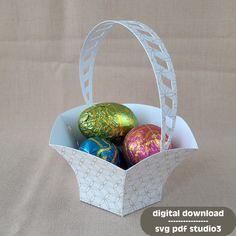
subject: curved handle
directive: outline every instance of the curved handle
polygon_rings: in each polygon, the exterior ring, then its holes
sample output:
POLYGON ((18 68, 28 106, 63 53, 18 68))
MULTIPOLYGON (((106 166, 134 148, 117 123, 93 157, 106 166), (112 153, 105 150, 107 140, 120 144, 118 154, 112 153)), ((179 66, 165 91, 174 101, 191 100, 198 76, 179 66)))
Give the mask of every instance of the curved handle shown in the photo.
POLYGON ((83 45, 80 57, 79 71, 80 75, 80 80, 83 96, 87 105, 93 104, 92 87, 93 69, 97 52, 103 40, 113 26, 117 24, 123 26, 131 32, 136 37, 143 47, 146 52, 152 66, 154 72, 159 93, 160 107, 162 112, 161 127, 162 131, 161 138, 161 150, 167 150, 171 141, 172 136, 175 125, 177 106, 177 98, 176 77, 171 59, 163 43, 156 33, 150 28, 142 23, 134 21, 123 21, 109 20, 100 23, 93 28, 88 35, 83 45), (168 138, 166 141, 166 134, 168 138))

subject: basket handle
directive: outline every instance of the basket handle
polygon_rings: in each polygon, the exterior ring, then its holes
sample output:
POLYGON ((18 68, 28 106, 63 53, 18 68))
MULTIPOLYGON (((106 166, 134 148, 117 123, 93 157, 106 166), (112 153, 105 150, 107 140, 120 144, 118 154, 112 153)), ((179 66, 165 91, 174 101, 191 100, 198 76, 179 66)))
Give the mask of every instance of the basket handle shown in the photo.
POLYGON ((100 23, 93 28, 87 36, 82 48, 80 56, 79 72, 80 74, 80 82, 82 89, 83 96, 87 105, 93 105, 92 86, 93 70, 97 53, 98 50, 103 40, 110 30, 117 24, 122 26, 129 30, 138 40, 141 44, 146 52, 152 66, 155 76, 159 94, 161 113, 161 127, 162 131, 161 136, 161 150, 167 150, 171 141, 176 119, 177 105, 177 98, 176 77, 171 59, 163 43, 156 33, 150 28, 142 23, 134 21, 123 21, 109 20, 100 23), (166 141, 166 134, 168 138, 166 141))

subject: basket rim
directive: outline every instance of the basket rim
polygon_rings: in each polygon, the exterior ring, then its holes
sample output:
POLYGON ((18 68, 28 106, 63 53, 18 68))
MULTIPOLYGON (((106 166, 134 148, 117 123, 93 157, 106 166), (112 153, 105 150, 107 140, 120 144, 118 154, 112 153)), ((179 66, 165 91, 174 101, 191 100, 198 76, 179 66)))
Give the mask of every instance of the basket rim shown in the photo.
MULTIPOLYGON (((176 148, 168 150, 164 150, 157 153, 151 155, 128 168, 126 169, 124 169, 114 164, 96 156, 88 153, 85 154, 87 155, 98 160, 103 161, 107 164, 113 166, 111 167, 118 168, 120 172, 121 171, 125 173, 127 173, 131 170, 135 168, 138 168, 139 165, 143 165, 140 163, 143 163, 149 160, 150 159, 155 158, 159 158, 157 157, 163 155, 163 153, 172 153, 177 152, 181 150, 190 150, 194 151, 198 150, 198 147, 194 148, 176 148)), ((83 154, 85 153, 77 149, 66 146, 54 144, 49 143, 49 146, 53 148, 55 147, 59 147, 69 149, 73 151, 79 153, 83 153, 83 154)))
MULTIPOLYGON (((166 150, 161 150, 160 152, 153 154, 146 158, 133 165, 125 170, 118 166, 114 165, 114 164, 100 158, 91 154, 87 153, 85 154, 92 158, 96 158, 101 161, 108 162, 105 164, 109 163, 112 167, 117 168, 125 174, 132 170, 132 169, 137 168, 145 162, 150 159, 155 158, 159 158, 157 157, 164 154, 162 153, 170 153, 177 152, 181 150, 188 150, 193 151, 198 150, 198 146, 195 138, 192 131, 185 120, 181 117, 180 116, 176 116, 177 120, 182 120, 187 126, 192 134, 193 137, 196 144, 196 147, 188 148, 183 148, 183 147, 166 150)), ((53 127, 52 126, 49 142, 49 146, 53 147, 53 148, 57 147, 69 149, 73 152, 82 153, 84 154, 85 153, 75 148, 66 146, 64 145, 53 143, 52 144, 52 139, 53 131, 54 131, 57 120, 63 117, 63 115, 64 115, 69 112, 80 108, 86 107, 89 106, 85 104, 85 105, 78 106, 65 111, 59 114, 54 122, 53 127)), ((150 105, 134 103, 125 103, 122 105, 133 105, 147 107, 159 110, 161 113, 161 109, 157 107, 150 105)), ((96 104, 98 103, 93 103, 96 104)))

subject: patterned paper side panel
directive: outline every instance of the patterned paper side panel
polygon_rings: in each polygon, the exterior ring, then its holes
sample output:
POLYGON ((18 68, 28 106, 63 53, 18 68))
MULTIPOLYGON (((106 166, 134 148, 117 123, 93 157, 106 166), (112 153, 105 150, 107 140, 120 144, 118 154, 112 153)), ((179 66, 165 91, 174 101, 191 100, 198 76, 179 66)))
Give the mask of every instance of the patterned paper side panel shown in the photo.
POLYGON ((189 150, 179 150, 173 151, 165 151, 157 155, 147 159, 133 168, 128 171, 125 182, 124 200, 123 211, 123 215, 125 215, 142 208, 157 202, 161 200, 162 196, 162 191, 167 179, 175 168, 185 157, 185 155, 189 150))
POLYGON ((125 172, 117 167, 110 163, 95 157, 86 154, 78 151, 65 148, 61 148, 59 151, 68 162, 71 166, 74 171, 79 185, 80 193, 80 200, 90 204, 104 209, 119 215, 122 215, 123 195, 125 172))
POLYGON ((154 203, 160 201, 161 197, 162 189, 162 183, 163 181, 162 168, 160 161, 164 159, 156 158, 152 160, 148 159, 128 171, 125 182, 124 201, 123 210, 123 214, 125 215, 137 210, 154 203))

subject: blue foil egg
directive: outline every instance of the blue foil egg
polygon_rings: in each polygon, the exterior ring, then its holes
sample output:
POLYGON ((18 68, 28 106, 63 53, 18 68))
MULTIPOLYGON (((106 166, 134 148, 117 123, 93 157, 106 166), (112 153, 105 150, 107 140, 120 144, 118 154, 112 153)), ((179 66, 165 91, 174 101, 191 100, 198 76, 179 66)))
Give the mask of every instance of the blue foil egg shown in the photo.
POLYGON ((93 137, 86 140, 80 144, 79 149, 81 151, 83 151, 101 158, 112 163, 116 165, 119 165, 120 163, 120 159, 119 152, 116 146, 112 143, 102 138, 97 137, 93 137))

